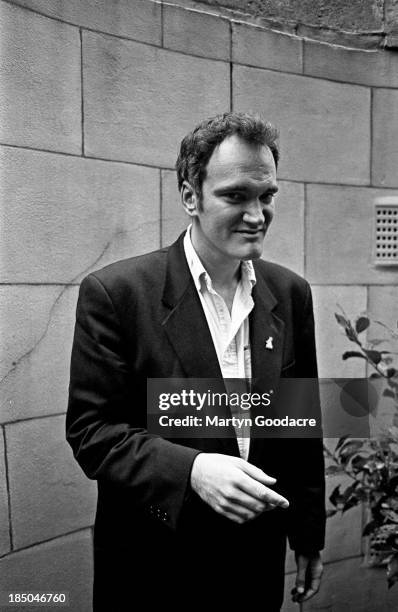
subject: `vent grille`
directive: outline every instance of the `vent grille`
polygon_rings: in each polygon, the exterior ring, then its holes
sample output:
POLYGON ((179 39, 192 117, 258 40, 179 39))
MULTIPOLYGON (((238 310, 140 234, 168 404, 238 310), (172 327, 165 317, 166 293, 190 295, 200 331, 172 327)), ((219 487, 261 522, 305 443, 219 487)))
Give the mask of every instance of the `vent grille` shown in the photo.
POLYGON ((389 266, 394 265, 398 265, 398 197, 387 197, 385 198, 380 198, 376 201, 375 210, 375 264, 389 266))

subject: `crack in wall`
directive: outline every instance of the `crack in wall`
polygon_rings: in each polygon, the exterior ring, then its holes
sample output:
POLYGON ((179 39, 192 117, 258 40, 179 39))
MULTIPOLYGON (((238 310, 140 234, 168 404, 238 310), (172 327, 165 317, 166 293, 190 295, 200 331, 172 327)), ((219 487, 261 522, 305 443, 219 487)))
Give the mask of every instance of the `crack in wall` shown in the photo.
POLYGON ((45 338, 48 332, 54 311, 57 305, 66 291, 72 284, 77 282, 77 280, 80 276, 88 273, 95 266, 96 266, 109 249, 116 238, 121 235, 128 234, 129 232, 125 230, 119 230, 112 235, 97 258, 88 266, 84 270, 79 272, 76 276, 69 281, 69 284, 64 285, 62 289, 54 301, 50 309, 45 327, 42 333, 31 348, 29 349, 19 357, 12 362, 12 366, 0 380, 0 387, 18 367, 23 361, 30 357, 31 354, 35 351, 45 338))

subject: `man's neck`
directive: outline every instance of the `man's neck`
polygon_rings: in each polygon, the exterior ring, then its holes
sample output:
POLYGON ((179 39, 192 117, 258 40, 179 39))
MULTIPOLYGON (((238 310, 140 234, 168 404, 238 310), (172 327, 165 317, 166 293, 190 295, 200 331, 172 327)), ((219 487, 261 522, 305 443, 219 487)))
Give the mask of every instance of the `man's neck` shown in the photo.
POLYGON ((211 278, 214 287, 226 292, 233 291, 234 293, 240 278, 240 260, 232 260, 221 257, 220 254, 210 249, 206 249, 206 254, 201 246, 201 242, 196 239, 195 232, 191 231, 191 240, 194 248, 203 265, 211 278))

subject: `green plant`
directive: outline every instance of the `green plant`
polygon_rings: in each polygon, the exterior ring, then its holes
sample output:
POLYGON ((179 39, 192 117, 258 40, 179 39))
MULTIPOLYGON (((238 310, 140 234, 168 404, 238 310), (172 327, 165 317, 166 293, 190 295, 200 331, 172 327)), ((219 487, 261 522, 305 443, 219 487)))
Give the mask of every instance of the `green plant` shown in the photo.
POLYGON ((362 535, 369 538, 369 561, 371 565, 386 565, 389 588, 398 580, 398 371, 394 364, 397 352, 393 350, 398 342, 398 332, 379 321, 373 321, 367 316, 360 316, 352 323, 341 308, 341 313, 335 313, 337 322, 343 329, 348 340, 357 346, 354 350, 345 352, 342 356, 343 360, 358 358, 366 361, 370 379, 380 379, 382 388, 382 395, 395 403, 391 426, 376 437, 365 439, 346 436, 339 439, 333 452, 325 446, 325 454, 327 462, 326 475, 340 474, 349 479, 349 484, 336 486, 329 498, 332 506, 328 511, 328 516, 344 512, 360 504, 365 504, 369 518, 362 535), (364 332, 371 328, 381 330, 381 336, 370 340, 364 340, 364 332))

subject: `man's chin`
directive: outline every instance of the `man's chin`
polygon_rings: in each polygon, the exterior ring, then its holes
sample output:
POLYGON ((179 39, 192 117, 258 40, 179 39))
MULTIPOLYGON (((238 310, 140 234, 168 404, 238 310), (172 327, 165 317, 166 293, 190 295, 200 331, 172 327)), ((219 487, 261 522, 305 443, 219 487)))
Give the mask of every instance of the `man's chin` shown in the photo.
POLYGON ((262 245, 257 248, 251 247, 250 249, 246 249, 242 250, 242 254, 240 258, 242 261, 249 260, 258 259, 262 256, 263 252, 263 247, 262 245))

